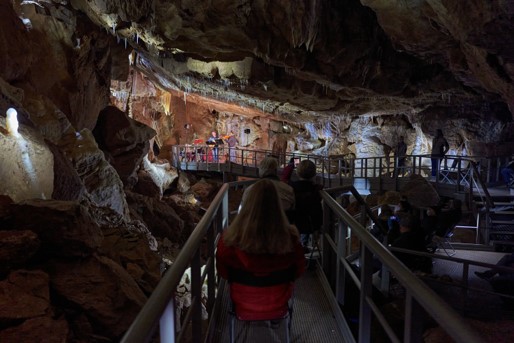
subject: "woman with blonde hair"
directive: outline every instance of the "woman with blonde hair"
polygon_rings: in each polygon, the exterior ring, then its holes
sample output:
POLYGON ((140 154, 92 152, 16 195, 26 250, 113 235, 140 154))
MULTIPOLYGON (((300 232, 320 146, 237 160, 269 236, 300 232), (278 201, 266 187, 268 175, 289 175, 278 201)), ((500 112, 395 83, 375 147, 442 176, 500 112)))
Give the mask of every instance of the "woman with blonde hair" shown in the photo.
POLYGON ((277 309, 285 306, 293 291, 294 281, 304 272, 305 260, 303 249, 300 243, 298 231, 295 226, 289 224, 282 207, 274 182, 266 179, 262 179, 254 184, 247 196, 238 215, 222 235, 218 242, 216 257, 218 274, 230 282, 231 297, 238 314, 246 313, 248 320, 258 320, 277 309))

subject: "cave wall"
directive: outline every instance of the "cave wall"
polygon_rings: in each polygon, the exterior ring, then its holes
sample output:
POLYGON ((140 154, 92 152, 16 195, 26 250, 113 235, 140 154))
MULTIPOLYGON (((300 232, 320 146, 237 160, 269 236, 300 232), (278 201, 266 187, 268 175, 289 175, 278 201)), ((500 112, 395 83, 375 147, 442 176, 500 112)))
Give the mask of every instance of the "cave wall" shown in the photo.
POLYGON ((155 85, 152 80, 146 77, 135 69, 131 69, 129 81, 121 82, 114 81, 112 101, 121 109, 127 108, 126 104, 130 104, 130 114, 136 119, 155 129, 157 133, 157 141, 163 149, 162 158, 170 159, 170 146, 176 144, 192 144, 194 139, 206 140, 212 130, 216 131, 222 136, 233 131, 239 142, 239 148, 307 153, 326 156, 353 154, 357 157, 385 156, 391 153, 398 142, 399 136, 404 136, 408 147, 408 154, 430 154, 432 138, 437 128, 442 128, 452 148, 456 149, 464 143, 469 155, 508 155, 514 151, 514 127, 503 107, 497 108, 484 105, 478 106, 469 105, 449 109, 445 107, 431 107, 420 113, 413 111, 394 114, 370 115, 354 117, 343 113, 331 116, 318 116, 311 118, 301 118, 297 121, 286 120, 259 108, 249 109, 230 102, 224 103, 205 95, 163 90, 155 85), (129 99, 123 97, 130 93, 131 88, 133 93, 129 99), (246 134, 244 129, 249 129, 250 133, 246 134))

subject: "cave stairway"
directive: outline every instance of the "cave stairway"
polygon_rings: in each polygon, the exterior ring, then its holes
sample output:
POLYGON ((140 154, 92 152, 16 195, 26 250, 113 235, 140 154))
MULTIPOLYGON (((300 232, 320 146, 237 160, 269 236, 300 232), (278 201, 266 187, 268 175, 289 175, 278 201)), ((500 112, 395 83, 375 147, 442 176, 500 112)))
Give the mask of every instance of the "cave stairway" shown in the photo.
POLYGON ((492 202, 494 206, 490 207, 479 197, 475 197, 475 203, 482 219, 480 225, 482 238, 486 244, 491 245, 495 251, 502 252, 514 252, 514 191, 503 186, 490 188, 492 202))

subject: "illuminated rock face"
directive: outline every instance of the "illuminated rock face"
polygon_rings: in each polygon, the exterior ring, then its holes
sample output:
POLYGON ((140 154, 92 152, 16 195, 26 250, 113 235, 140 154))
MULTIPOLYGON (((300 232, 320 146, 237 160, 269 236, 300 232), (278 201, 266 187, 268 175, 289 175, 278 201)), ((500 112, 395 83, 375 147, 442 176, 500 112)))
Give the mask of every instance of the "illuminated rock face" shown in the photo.
POLYGON ((9 108, 6 113, 6 128, 9 133, 10 134, 14 136, 19 136, 18 131, 19 125, 17 117, 17 112, 14 108, 9 108))
MULTIPOLYGON (((10 135, 5 135, 0 132, 2 144, 0 151, 0 159, 1 163, 0 174, 0 194, 8 195, 16 202, 27 199, 37 198, 42 199, 51 198, 53 190, 54 177, 53 168, 53 156, 43 139, 32 129, 27 128, 23 130, 23 134, 10 135)), ((0 117, 0 126, 7 127, 8 130, 14 130, 10 123, 9 118, 4 118, 0 117)))
POLYGON ((58 2, 42 2, 43 10, 35 11, 36 5, 13 6, 3 2, 0 14, 5 27, 0 34, 10 52, 0 56, 0 77, 21 90, 15 98, 32 114, 31 118, 38 127, 40 117, 59 108, 76 131, 95 126, 98 114, 107 104, 111 77, 128 83, 125 92, 116 94, 121 109, 155 129, 159 146, 190 142, 195 135, 202 140, 212 128, 223 134, 232 129, 244 147, 266 149, 286 145, 288 149, 329 155, 352 152, 364 156, 384 153, 394 142, 398 133, 404 133, 409 144, 409 152, 426 153, 435 126, 443 127, 452 144, 465 140, 470 153, 501 153, 512 150, 508 142, 514 141, 512 114, 514 68, 512 2, 477 2, 471 5, 447 1, 415 1, 347 0, 328 3, 320 1, 275 2, 255 1, 242 4, 234 0, 178 3, 163 1, 156 4, 132 0, 117 2, 74 0, 71 7, 58 2), (19 18, 21 12, 32 22, 32 29, 28 32, 19 18), (129 74, 129 54, 133 65, 146 76, 129 74), (291 127, 290 133, 279 130, 285 122, 291 127), (148 85, 148 80, 160 86, 164 91, 148 85), (188 131, 182 129, 187 122, 194 126, 188 131), (213 110, 219 114, 215 117, 206 115, 213 110))

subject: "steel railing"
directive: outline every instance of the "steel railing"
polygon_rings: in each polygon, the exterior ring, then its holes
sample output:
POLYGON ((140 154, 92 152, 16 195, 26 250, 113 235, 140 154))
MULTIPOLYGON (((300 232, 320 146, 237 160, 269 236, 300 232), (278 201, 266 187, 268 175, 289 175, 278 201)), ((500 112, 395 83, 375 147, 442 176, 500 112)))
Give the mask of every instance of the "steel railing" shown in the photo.
MULTIPOLYGON (((373 313, 393 341, 399 341, 394 332, 378 309, 371 296, 372 280, 372 256, 376 256, 406 289, 406 295, 404 341, 409 342, 421 341, 421 319, 423 310, 430 314, 456 342, 479 342, 478 336, 462 319, 427 286, 416 277, 402 264, 356 220, 345 211, 328 192, 322 191, 324 215, 321 249, 321 266, 328 282, 332 282, 333 295, 344 308, 344 279, 347 274, 355 281, 360 291, 360 311, 359 342, 368 342, 371 332, 371 317, 373 313), (350 230, 361 242, 360 261, 360 276, 356 275, 345 258, 347 246, 346 239, 350 230)), ((215 308, 218 287, 214 260, 216 243, 220 232, 229 225, 229 216, 228 200, 230 187, 245 186, 251 182, 246 181, 223 185, 204 215, 187 241, 173 264, 166 273, 123 338, 121 342, 147 342, 153 339, 158 327, 160 342, 203 342, 209 334, 202 322, 202 306, 205 306, 209 322, 216 315, 215 308), (177 287, 187 268, 191 268, 191 308, 180 318, 176 317, 175 295, 177 287), (207 286, 207 301, 202 305, 202 286, 205 282, 207 286)), ((376 220, 373 210, 363 204, 366 215, 376 220)), ((355 189, 347 189, 357 195, 355 189)), ((346 332, 347 337, 351 337, 351 332, 346 332)), ((338 189, 330 192, 342 191, 338 189)))
MULTIPOLYGON (((423 334, 424 312, 428 313, 456 342, 481 342, 481 337, 459 315, 432 290, 392 255, 390 251, 381 243, 374 238, 360 223, 343 209, 330 193, 350 192, 357 193, 353 187, 343 187, 322 192, 324 207, 324 220, 322 238, 322 268, 331 285, 334 296, 344 308, 346 301, 345 297, 346 277, 350 277, 359 290, 359 323, 358 342, 370 342, 371 338, 372 315, 378 321, 392 342, 397 342, 401 341, 373 299, 372 294, 373 281, 372 280, 374 259, 378 259, 387 270, 394 275, 396 279, 405 290, 406 298, 404 311, 405 317, 403 335, 403 342, 423 342, 423 334), (356 273, 347 259, 353 252, 348 250, 347 239, 350 233, 359 239, 359 265, 360 275, 356 273)), ((362 203, 367 208, 366 213, 372 213, 371 209, 362 203)))
MULTIPOLYGON (((367 179, 388 176, 396 179, 415 174, 427 177, 431 172, 431 155, 405 155, 407 161, 403 167, 398 167, 398 158, 393 156, 361 157, 357 158, 352 154, 328 156, 291 152, 279 153, 269 150, 261 150, 234 148, 235 152, 231 161, 228 146, 218 146, 218 160, 214 160, 214 148, 207 145, 174 145, 172 149, 170 160, 173 166, 179 168, 183 167, 188 168, 200 164, 206 169, 210 168, 216 169, 215 165, 231 162, 250 167, 257 168, 261 160, 270 155, 277 157, 281 166, 285 166, 291 158, 298 160, 308 159, 315 163, 325 186, 332 187, 329 183, 331 179, 344 178, 363 178, 367 179)), ((464 185, 471 188, 480 186, 478 182, 485 185, 496 184, 502 182, 500 172, 501 166, 507 162, 510 156, 498 157, 447 155, 441 159, 436 182, 447 180, 454 184, 457 191, 461 191, 464 185), (443 178, 442 173, 455 173, 453 181, 449 177, 443 178)))
POLYGON ((184 341, 201 342, 205 335, 202 316, 202 305, 211 319, 213 313, 217 292, 217 280, 215 268, 215 249, 219 233, 228 226, 231 213, 229 207, 229 201, 230 191, 239 188, 244 188, 255 181, 242 181, 224 184, 219 191, 184 245, 176 259, 167 271, 124 336, 121 342, 130 343, 148 342, 152 340, 158 327, 160 342, 177 342, 184 341), (191 305, 186 313, 179 318, 177 316, 175 300, 176 291, 183 276, 188 268, 190 268, 191 280, 191 305), (203 284, 207 283, 207 301, 202 304, 203 284))

